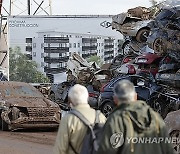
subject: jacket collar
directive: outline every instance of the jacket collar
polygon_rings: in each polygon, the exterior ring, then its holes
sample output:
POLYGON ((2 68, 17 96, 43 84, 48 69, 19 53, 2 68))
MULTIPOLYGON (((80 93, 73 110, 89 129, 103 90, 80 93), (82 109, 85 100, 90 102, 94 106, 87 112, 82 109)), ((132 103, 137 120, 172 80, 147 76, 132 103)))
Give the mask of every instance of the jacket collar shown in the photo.
POLYGON ((88 104, 79 104, 71 108, 73 109, 86 108, 90 108, 90 105, 88 104))

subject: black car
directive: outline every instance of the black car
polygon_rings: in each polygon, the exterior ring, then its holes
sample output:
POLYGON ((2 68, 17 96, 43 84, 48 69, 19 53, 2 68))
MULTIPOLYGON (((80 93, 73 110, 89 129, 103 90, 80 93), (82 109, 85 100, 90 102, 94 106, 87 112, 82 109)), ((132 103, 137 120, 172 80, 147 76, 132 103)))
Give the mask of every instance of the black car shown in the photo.
POLYGON ((101 110, 105 115, 107 117, 111 112, 116 105, 113 100, 113 91, 114 85, 118 82, 123 79, 125 79, 129 80, 134 83, 136 91, 138 96, 138 100, 143 100, 147 102, 149 102, 151 98, 152 95, 158 91, 159 88, 160 90, 160 86, 156 85, 156 83, 152 80, 154 79, 144 77, 139 75, 132 75, 130 76, 126 76, 118 77, 113 79, 107 84, 103 87, 102 86, 101 92, 99 98, 98 105, 101 110))

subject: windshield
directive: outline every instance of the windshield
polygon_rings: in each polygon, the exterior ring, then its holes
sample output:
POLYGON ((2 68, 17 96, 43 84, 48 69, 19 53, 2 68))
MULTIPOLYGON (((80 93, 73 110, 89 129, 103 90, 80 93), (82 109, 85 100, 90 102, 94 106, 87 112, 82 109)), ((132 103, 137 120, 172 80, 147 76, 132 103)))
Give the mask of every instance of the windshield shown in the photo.
POLYGON ((42 94, 37 90, 33 88, 35 87, 25 86, 16 86, 14 87, 8 87, 4 89, 1 89, 1 91, 5 96, 6 97, 42 97, 42 94))
POLYGON ((157 17, 155 18, 159 20, 169 19, 174 13, 169 10, 164 10, 162 11, 161 11, 157 17))

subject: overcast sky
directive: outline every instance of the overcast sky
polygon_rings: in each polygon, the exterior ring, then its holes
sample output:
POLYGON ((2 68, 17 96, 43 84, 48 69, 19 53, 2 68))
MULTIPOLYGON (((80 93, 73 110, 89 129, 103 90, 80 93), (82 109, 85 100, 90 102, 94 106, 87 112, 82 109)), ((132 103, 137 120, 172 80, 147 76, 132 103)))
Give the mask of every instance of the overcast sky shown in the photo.
MULTIPOLYGON (((132 8, 137 6, 141 6, 150 7, 151 5, 149 1, 150 0, 51 0, 52 2, 52 8, 53 14, 57 15, 64 14, 70 15, 79 14, 117 14, 123 12, 128 10, 126 9, 132 8)), ((14 14, 16 14, 23 11, 25 8, 26 10, 26 4, 27 0, 13 0, 11 1, 15 1, 14 4, 13 10, 14 14), (20 9, 17 8, 19 7, 20 9)), ((9 8, 8 5, 9 1, 5 0, 4 1, 4 5, 8 11, 9 8)), ((48 4, 49 0, 45 0, 43 4, 44 9, 48 4)), ((33 5, 32 9, 33 8, 36 9, 37 7, 37 5, 31 0, 33 5)), ((36 2, 40 3, 43 0, 36 0, 36 2)), ((49 11, 48 8, 47 11, 49 11)))

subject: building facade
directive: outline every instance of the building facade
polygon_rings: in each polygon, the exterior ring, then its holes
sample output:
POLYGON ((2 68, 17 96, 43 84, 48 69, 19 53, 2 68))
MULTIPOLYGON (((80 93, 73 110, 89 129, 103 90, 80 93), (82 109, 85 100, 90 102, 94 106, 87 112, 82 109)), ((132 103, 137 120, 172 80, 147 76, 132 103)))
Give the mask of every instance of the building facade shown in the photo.
POLYGON ((93 55, 99 56, 102 62, 106 63, 110 62, 117 53, 119 49, 118 44, 118 40, 122 39, 122 35, 118 32, 109 28, 105 28, 102 23, 112 23, 112 15, 59 15, 57 16, 8 16, 8 48, 14 48, 18 46, 21 50, 21 52, 25 54, 31 59, 37 62, 39 71, 40 71, 52 79, 53 82, 61 82, 66 80, 66 74, 62 72, 64 72, 66 68, 67 62, 72 53, 75 52, 79 54, 84 58, 87 58, 93 55))
POLYGON ((53 82, 56 80, 54 76, 54 75, 59 76, 63 75, 61 74, 66 71, 67 62, 72 54, 75 52, 82 56, 83 58, 87 59, 92 56, 97 56, 101 59, 102 63, 110 63, 114 57, 118 54, 119 49, 118 48, 118 44, 119 40, 112 37, 106 36, 95 35, 87 34, 72 33, 68 33, 53 31, 48 31, 44 32, 38 32, 38 37, 30 38, 26 38, 27 42, 26 50, 27 49, 27 53, 30 52, 31 54, 27 55, 33 60, 37 62, 39 67, 38 69, 43 73, 48 76, 51 80, 53 82))

